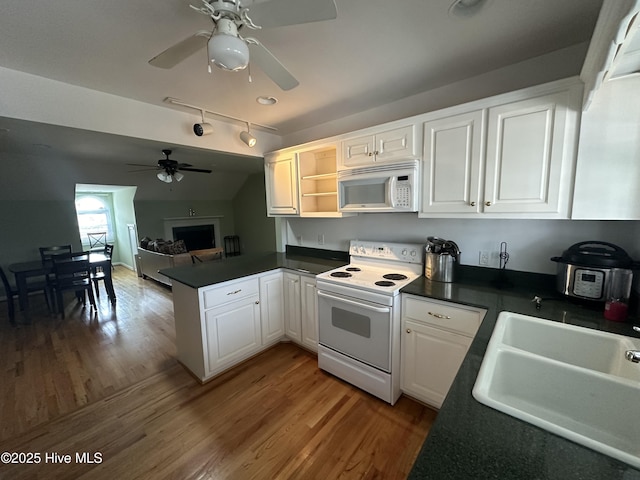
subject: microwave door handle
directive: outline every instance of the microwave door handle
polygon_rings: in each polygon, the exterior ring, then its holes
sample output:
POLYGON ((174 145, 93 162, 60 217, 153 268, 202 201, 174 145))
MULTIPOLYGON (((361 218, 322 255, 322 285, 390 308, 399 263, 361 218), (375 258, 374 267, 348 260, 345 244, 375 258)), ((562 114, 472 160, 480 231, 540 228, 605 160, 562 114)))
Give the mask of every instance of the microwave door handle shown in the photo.
POLYGON ((354 301, 328 294, 322 291, 317 291, 318 296, 348 304, 380 313, 386 313, 390 312, 390 307, 376 307, 366 304, 354 301))
POLYGON ((391 176, 388 182, 388 204, 392 207, 390 208, 394 208, 396 207, 395 202, 395 200, 393 192, 395 191, 396 187, 396 183, 397 177, 395 176, 391 176))

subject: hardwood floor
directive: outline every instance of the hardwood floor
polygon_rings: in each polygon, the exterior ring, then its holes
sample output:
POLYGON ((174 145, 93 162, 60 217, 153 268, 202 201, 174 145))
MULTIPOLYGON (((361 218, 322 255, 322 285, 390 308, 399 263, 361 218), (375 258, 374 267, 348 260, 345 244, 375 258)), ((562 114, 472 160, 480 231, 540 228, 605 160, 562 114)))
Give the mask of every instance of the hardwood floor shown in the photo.
POLYGON ((404 397, 393 407, 318 369, 316 357, 290 343, 278 345, 202 386, 175 361, 174 333, 170 290, 149 281, 142 280, 126 269, 117 267, 114 278, 118 301, 114 307, 102 295, 96 316, 68 301, 67 319, 52 318, 34 296, 31 323, 10 327, 3 304, 0 319, 0 349, 2 393, 0 452, 37 452, 42 456, 39 465, 0 464, 0 478, 22 479, 43 478, 88 478, 262 479, 405 478, 436 415, 434 411, 404 397), (70 464, 51 464, 52 454, 71 455, 70 464), (74 456, 84 453, 97 463, 79 463, 74 456))

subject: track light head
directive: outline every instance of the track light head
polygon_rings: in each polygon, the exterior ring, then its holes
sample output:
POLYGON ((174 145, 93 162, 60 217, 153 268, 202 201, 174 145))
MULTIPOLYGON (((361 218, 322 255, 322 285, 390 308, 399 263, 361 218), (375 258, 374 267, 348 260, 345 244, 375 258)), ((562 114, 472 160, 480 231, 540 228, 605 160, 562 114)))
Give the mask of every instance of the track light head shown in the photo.
POLYGON ((201 137, 199 136, 208 135, 212 133, 213 133, 213 127, 211 124, 202 122, 204 123, 197 123, 193 125, 193 130, 195 135, 201 137))
POLYGON ((240 134, 240 138, 245 144, 251 148, 255 146, 257 142, 256 138, 250 133, 250 125, 251 124, 247 123, 247 131, 242 131, 240 134))

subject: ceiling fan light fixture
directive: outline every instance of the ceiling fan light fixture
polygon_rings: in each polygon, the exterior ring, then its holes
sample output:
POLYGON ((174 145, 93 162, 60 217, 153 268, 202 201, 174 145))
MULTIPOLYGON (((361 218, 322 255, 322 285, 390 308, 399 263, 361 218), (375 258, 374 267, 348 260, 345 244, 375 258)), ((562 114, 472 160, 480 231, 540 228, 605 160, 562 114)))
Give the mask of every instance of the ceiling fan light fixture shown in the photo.
POLYGON ((180 182, 184 177, 184 174, 183 174, 179 172, 175 172, 173 175, 176 181, 180 182))
POLYGON ((168 173, 166 171, 162 171, 157 173, 157 178, 162 181, 166 183, 171 183, 172 181, 172 176, 168 173))
POLYGON ((249 50, 247 44, 238 36, 237 27, 233 21, 222 17, 218 22, 215 30, 208 42, 208 49, 210 61, 222 69, 232 71, 237 71, 245 69, 249 62, 249 50))

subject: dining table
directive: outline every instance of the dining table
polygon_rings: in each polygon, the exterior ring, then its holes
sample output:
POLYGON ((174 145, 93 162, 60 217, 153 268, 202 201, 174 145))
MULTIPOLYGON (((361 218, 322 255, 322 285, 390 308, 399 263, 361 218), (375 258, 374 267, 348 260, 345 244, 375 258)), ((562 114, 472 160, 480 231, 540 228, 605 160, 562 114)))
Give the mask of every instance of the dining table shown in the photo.
MULTIPOLYGON (((26 310, 29 306, 27 285, 29 277, 37 277, 47 275, 53 273, 53 263, 40 260, 34 260, 32 261, 20 262, 9 265, 8 270, 14 274, 19 300, 20 310, 26 310)), ((109 300, 113 303, 117 300, 112 279, 112 268, 111 257, 102 252, 90 252, 89 256, 89 260, 92 271, 101 268, 104 273, 105 279, 104 281, 109 300)))

